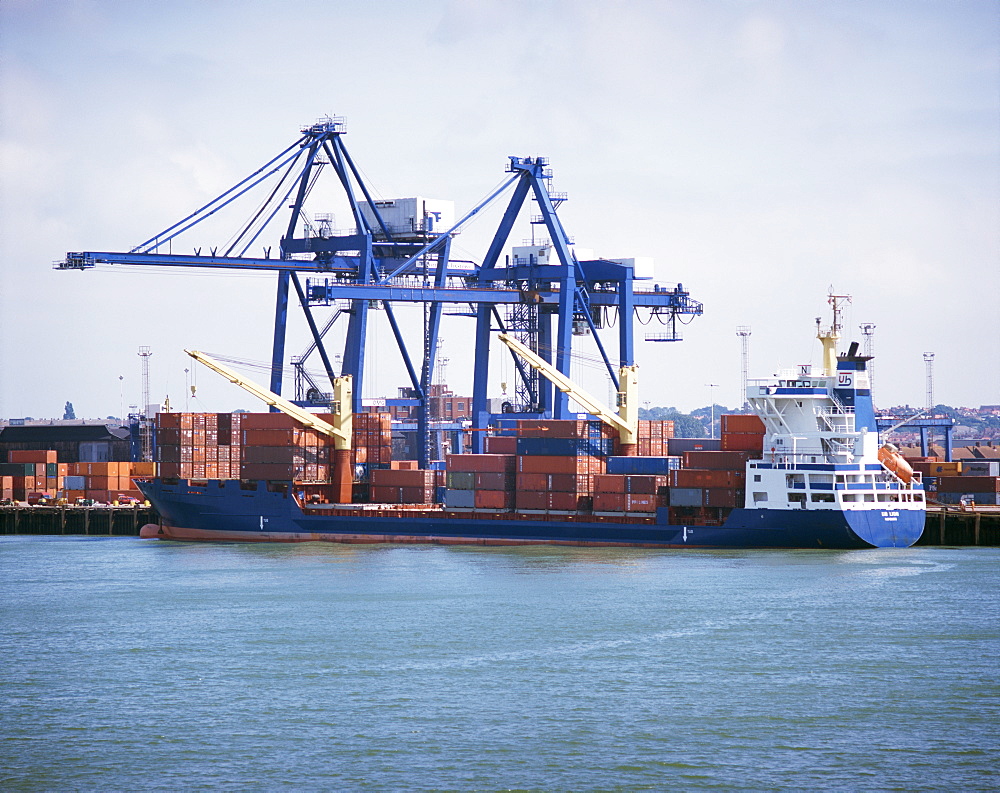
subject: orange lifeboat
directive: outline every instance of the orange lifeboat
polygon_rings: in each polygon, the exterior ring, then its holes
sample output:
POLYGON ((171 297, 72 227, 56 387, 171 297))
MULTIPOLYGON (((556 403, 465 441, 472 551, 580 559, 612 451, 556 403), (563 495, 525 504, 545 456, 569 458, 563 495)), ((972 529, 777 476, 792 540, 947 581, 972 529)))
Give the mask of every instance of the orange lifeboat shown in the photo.
POLYGON ((913 478, 913 469, 899 453, 896 447, 890 444, 886 444, 879 448, 878 458, 881 464, 887 469, 893 473, 905 483, 910 483, 913 478))

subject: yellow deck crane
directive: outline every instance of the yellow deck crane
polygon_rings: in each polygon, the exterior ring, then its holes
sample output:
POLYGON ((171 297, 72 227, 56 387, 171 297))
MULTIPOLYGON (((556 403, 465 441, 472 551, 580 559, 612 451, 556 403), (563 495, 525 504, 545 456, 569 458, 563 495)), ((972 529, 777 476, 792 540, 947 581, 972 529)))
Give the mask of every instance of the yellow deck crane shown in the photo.
POLYGON ((232 370, 199 351, 185 350, 188 355, 263 401, 292 417, 301 424, 333 439, 334 453, 332 470, 333 500, 338 503, 352 503, 353 472, 351 462, 351 450, 353 427, 352 396, 352 379, 349 375, 333 379, 334 397, 331 410, 334 419, 332 424, 288 401, 268 390, 242 377, 232 370))
POLYGON ((617 400, 617 413, 586 392, 558 370, 527 347, 508 334, 498 334, 498 339, 519 356, 530 366, 553 383, 558 388, 596 417, 619 430, 620 448, 622 456, 635 456, 637 443, 638 411, 638 366, 622 366, 619 371, 619 388, 617 400))

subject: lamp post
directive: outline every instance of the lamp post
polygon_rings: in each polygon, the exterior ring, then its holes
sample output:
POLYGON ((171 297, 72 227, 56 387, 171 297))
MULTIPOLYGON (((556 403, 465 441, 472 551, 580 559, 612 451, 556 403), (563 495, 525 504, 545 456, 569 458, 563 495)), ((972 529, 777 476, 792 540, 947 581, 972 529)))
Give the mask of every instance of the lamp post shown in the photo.
POLYGON ((714 389, 718 387, 718 384, 710 383, 705 385, 710 388, 711 413, 710 424, 710 437, 714 439, 715 438, 714 425, 714 414, 715 416, 714 408, 715 404, 714 399, 714 389))

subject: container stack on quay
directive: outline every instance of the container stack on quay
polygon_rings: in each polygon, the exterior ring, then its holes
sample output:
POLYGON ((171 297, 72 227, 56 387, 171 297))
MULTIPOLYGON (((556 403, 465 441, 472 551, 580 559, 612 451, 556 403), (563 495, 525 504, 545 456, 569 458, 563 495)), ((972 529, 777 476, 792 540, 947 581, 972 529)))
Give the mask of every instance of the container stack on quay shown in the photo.
POLYGON ((915 471, 920 473, 931 500, 944 505, 957 505, 963 502, 986 506, 1000 506, 1000 460, 961 460, 946 462, 934 457, 911 457, 906 459, 915 471))
POLYGON ((129 462, 94 462, 58 463, 58 452, 52 450, 10 450, 7 464, 0 464, 0 499, 20 502, 35 503, 42 499, 50 501, 65 499, 71 504, 80 499, 90 499, 99 503, 111 503, 126 499, 143 500, 143 496, 132 481, 132 477, 155 475, 155 466, 151 463, 129 462))

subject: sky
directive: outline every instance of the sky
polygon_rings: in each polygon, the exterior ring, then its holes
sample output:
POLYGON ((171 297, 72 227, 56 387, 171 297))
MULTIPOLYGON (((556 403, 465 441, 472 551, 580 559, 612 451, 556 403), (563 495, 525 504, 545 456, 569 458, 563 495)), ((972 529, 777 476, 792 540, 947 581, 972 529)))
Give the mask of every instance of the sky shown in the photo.
MULTIPOLYGON (((127 251, 217 196, 296 140, 302 127, 328 114, 346 118, 346 145, 377 196, 448 198, 463 214, 503 179, 508 155, 549 157, 555 190, 569 193, 559 217, 576 244, 605 257, 653 256, 657 284, 683 284, 705 307, 676 344, 637 343, 642 402, 690 410, 710 403, 738 405, 741 382, 740 326, 749 326, 750 378, 821 360, 814 318, 829 321, 827 293, 850 294, 844 341, 861 340, 860 323, 874 323, 876 405, 924 405, 927 385, 924 352, 934 352, 934 402, 966 406, 1000 403, 1000 0, 788 0, 565 0, 277 1, 193 0, 3 0, 0 9, 0 418, 60 418, 67 400, 81 418, 116 416, 142 400, 140 346, 150 346, 150 399, 197 411, 260 410, 256 400, 187 358, 184 347, 262 363, 270 358, 275 276, 266 274, 117 266, 82 272, 53 270, 68 251, 127 251)), ((372 320, 365 397, 391 396, 408 383, 383 316, 372 320)), ((448 382, 456 393, 471 393, 472 320, 448 316, 441 333, 448 382)), ((481 260, 500 215, 491 209, 455 239, 457 257, 481 260)), ((174 251, 221 244, 250 210, 226 228, 200 230, 174 251)), ((308 343, 308 329, 293 305, 286 349, 294 355, 308 343)), ((606 395, 607 383, 584 357, 573 372, 595 395, 606 395)), ((489 392, 498 397, 511 367, 496 365, 489 392)), ((418 309, 401 310, 408 333, 419 339, 418 309)), ((331 188, 323 210, 347 217, 331 188)), ((526 221, 512 233, 511 245, 531 235, 526 221)))

